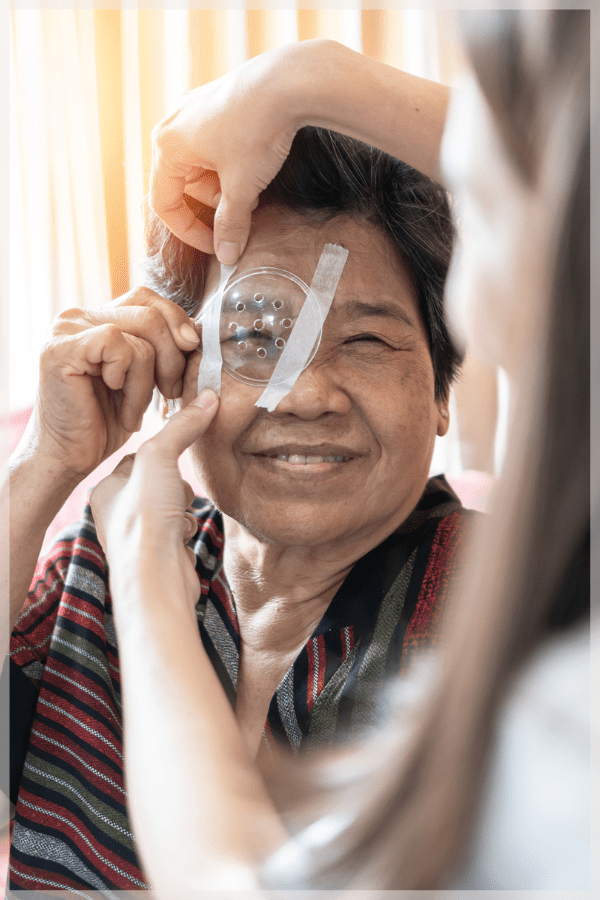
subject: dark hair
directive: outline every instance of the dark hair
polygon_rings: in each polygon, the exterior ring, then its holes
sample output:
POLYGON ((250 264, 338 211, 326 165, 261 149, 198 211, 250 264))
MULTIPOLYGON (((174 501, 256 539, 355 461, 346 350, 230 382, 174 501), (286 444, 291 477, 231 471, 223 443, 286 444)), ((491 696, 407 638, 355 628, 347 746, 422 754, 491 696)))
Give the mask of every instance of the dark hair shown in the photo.
MULTIPOLYGON (((316 222, 325 222, 339 215, 354 216, 380 228, 395 249, 399 259, 412 281, 423 322, 427 331, 434 372, 436 399, 445 399, 461 362, 461 354, 451 339, 444 316, 443 291, 452 249, 453 227, 447 197, 443 188, 406 164, 381 151, 346 136, 320 128, 305 127, 297 133, 286 161, 278 174, 260 196, 260 205, 273 204, 290 209, 316 222)), ((206 255, 184 244, 167 230, 154 214, 149 212, 146 229, 148 285, 192 313, 199 307, 204 287, 206 255)))

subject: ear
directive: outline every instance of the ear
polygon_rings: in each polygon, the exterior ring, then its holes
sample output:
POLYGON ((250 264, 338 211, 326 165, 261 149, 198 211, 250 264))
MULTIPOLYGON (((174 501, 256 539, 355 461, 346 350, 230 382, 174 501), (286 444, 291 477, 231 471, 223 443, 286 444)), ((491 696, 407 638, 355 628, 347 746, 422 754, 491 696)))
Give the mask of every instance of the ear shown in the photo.
POLYGON ((437 427, 437 436, 441 437, 445 436, 448 430, 450 421, 449 417, 448 404, 448 400, 437 401, 438 416, 437 427))

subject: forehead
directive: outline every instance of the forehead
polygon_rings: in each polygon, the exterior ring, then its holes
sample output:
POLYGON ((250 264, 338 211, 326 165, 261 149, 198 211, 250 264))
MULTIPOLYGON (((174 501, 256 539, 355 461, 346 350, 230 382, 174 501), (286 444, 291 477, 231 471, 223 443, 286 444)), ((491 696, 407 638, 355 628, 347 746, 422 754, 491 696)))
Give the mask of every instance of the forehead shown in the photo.
MULTIPOLYGON (((339 244, 348 250, 349 254, 337 289, 332 308, 339 308, 349 299, 369 301, 375 298, 392 302, 418 315, 418 307, 411 279, 386 235, 374 225, 349 216, 339 216, 325 223, 315 223, 296 213, 272 206, 257 210, 253 215, 250 238, 236 270, 236 275, 259 266, 272 266, 287 269, 310 284, 326 242, 339 244)), ((208 263, 206 288, 208 293, 217 287, 221 268, 214 256, 208 263)))

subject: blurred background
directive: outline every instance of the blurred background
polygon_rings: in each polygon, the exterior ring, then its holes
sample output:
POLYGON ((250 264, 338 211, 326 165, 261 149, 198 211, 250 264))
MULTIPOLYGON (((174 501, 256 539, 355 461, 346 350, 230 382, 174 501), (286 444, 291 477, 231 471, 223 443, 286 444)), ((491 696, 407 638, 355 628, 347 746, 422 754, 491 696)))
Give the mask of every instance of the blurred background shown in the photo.
MULTIPOLYGON (((215 78, 250 57, 277 45, 326 36, 408 72, 452 85, 463 66, 448 12, 421 9, 371 9, 368 2, 344 9, 279 9, 251 0, 231 8, 143 9, 136 8, 50 9, 12 9, 9 14, 10 92, 10 255, 9 316, 2 329, 11 349, 9 390, 1 421, 12 424, 10 443, 14 446, 35 397, 40 349, 48 339, 53 318, 60 310, 75 306, 92 308, 120 295, 140 281, 139 266, 144 255, 142 201, 147 190, 151 158, 150 130, 169 112, 182 92, 215 78)), ((503 459, 508 389, 505 376, 470 357, 452 399, 450 432, 436 447, 432 470, 458 476, 466 472, 497 473, 503 459)), ((474 505, 484 501, 489 481, 472 476, 474 505)), ((143 436, 160 426, 149 412, 143 436)))

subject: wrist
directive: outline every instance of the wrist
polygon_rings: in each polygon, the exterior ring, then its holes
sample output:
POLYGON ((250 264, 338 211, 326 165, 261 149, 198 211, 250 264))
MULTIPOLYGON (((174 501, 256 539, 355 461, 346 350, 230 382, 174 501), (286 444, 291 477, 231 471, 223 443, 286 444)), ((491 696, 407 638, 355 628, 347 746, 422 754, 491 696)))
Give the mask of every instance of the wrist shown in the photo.
POLYGON ((64 451, 51 436, 47 434, 41 424, 38 409, 34 407, 21 440, 11 455, 11 468, 24 465, 36 472, 37 480, 44 480, 50 490, 54 488, 57 493, 66 493, 65 499, 93 469, 81 471, 69 463, 64 451))
MULTIPOLYGON (((64 467, 59 461, 28 445, 19 445, 10 458, 8 467, 11 493, 11 506, 17 502, 19 508, 33 504, 38 508, 42 518, 48 525, 81 481, 82 477, 64 467)), ((11 518, 14 513, 11 508, 11 518)))
POLYGON ((200 595, 200 583, 180 537, 158 534, 153 524, 138 523, 129 535, 111 545, 110 540, 107 552, 110 587, 119 631, 127 627, 135 627, 146 617, 158 622, 165 616, 169 619, 191 618, 195 621, 195 606, 200 595))
POLYGON ((339 101, 336 105, 337 86, 333 83, 337 77, 339 56, 345 48, 336 41, 328 39, 314 39, 299 42, 283 49, 286 55, 281 61, 281 66, 278 70, 278 80, 284 92, 284 97, 279 109, 284 108, 289 112, 293 128, 297 131, 301 128, 310 125, 333 129, 339 101))

